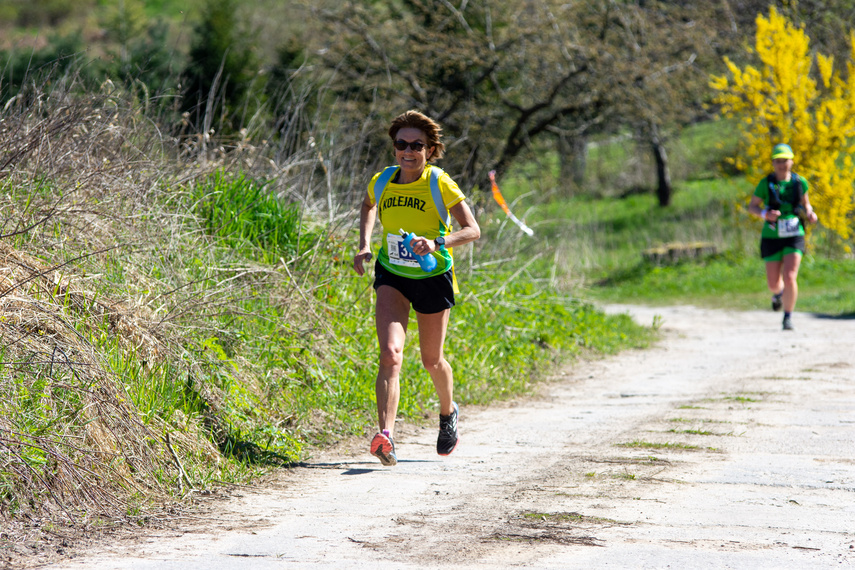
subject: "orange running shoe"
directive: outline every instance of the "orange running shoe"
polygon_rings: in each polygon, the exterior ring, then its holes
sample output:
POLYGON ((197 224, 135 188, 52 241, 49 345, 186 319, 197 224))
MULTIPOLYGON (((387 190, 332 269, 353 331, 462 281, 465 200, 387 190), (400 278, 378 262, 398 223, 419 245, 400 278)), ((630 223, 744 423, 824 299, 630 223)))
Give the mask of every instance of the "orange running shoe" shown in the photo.
POLYGON ((391 466, 396 465, 397 461, 394 443, 388 430, 383 430, 382 432, 375 435, 371 443, 370 450, 371 454, 377 457, 384 466, 391 466))

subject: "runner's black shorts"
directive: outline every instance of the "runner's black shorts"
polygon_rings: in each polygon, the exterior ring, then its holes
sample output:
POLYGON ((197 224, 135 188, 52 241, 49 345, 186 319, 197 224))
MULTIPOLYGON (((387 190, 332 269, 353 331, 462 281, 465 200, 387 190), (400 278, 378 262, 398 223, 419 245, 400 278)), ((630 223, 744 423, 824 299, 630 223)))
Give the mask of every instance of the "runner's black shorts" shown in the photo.
POLYGON ((785 250, 799 250, 803 256, 806 250, 804 236, 792 236, 784 238, 761 238, 760 247, 761 257, 765 259, 776 255, 783 251, 787 253, 785 250))
POLYGON ((413 279, 399 276, 389 272, 376 261, 375 266, 375 280, 373 285, 375 290, 384 285, 389 286, 397 290, 407 298, 415 311, 424 314, 435 314, 455 306, 453 284, 453 278, 451 270, 437 276, 420 279, 413 279))

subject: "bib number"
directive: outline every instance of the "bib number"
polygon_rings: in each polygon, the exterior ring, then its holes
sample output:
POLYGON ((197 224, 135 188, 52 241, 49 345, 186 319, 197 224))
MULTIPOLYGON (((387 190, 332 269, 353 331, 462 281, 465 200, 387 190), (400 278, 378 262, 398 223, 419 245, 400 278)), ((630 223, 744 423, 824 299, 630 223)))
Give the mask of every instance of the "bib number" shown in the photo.
POLYGON ((779 237, 790 237, 799 235, 799 218, 793 218, 777 219, 777 231, 779 237))
POLYGON ((409 267, 420 268, 418 262, 415 258, 405 247, 403 237, 393 233, 386 235, 387 245, 387 249, 390 263, 394 265, 409 267))

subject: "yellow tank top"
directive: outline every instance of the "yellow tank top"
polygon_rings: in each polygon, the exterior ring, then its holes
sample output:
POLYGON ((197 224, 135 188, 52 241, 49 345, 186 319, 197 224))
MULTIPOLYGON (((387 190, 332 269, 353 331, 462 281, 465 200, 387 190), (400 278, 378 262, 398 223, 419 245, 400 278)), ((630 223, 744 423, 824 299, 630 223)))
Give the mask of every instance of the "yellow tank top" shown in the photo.
MULTIPOLYGON (((408 278, 419 279, 440 275, 452 269, 453 265, 452 251, 444 248, 432 254, 437 258, 437 266, 432 272, 426 273, 421 269, 417 261, 404 247, 401 229, 431 239, 451 233, 451 227, 444 222, 445 212, 438 213, 431 194, 430 183, 430 170, 437 167, 427 165, 419 179, 409 184, 399 184, 392 182, 383 190, 378 208, 378 216, 383 230, 381 247, 378 256, 378 262, 389 272, 408 278)), ((464 196, 457 185, 448 174, 443 172, 438 179, 440 192, 446 209, 450 208, 464 200, 464 196)), ((370 203, 375 204, 374 185, 382 173, 378 172, 369 183, 368 192, 370 203)))

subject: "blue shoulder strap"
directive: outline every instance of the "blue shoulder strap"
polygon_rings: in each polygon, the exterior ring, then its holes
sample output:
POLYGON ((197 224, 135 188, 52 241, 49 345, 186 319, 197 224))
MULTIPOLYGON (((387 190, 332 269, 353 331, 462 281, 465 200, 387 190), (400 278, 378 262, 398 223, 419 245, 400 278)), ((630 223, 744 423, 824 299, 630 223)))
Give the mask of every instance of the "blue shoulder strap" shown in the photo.
POLYGON ((382 194, 399 169, 399 166, 390 166, 385 168, 375 182, 373 189, 375 203, 379 207, 382 194))
MULTIPOLYGON (((450 214, 444 203, 439 184, 439 179, 444 171, 436 166, 431 166, 430 179, 430 189, 432 198, 437 212, 441 220, 447 226, 451 226, 451 219, 450 214)), ((389 166, 383 170, 376 180, 373 189, 375 204, 379 206, 382 195, 385 189, 399 170, 400 166, 389 166)))
POLYGON ((431 166, 430 181, 430 188, 433 201, 437 212, 441 220, 447 227, 451 225, 451 219, 450 214, 444 203, 439 185, 439 178, 445 172, 437 166, 431 166))

